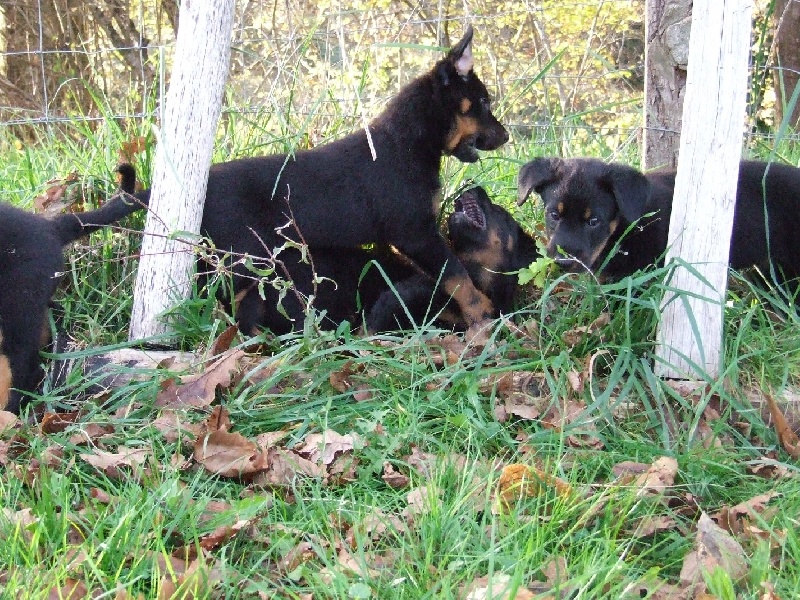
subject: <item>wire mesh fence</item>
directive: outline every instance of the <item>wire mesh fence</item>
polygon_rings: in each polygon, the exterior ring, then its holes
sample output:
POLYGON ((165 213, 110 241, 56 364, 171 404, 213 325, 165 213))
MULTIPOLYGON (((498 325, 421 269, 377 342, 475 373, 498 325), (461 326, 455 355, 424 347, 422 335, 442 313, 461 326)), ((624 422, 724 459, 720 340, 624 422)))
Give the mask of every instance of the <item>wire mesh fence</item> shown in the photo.
MULTIPOLYGON (((324 137, 333 122, 352 127, 377 113, 382 103, 404 83, 428 67, 471 23, 475 28, 476 68, 495 98, 495 110, 515 134, 533 142, 561 141, 587 150, 608 151, 635 144, 641 131, 644 59, 644 0, 471 0, 465 3, 376 1, 343 5, 336 1, 285 0, 238 0, 230 75, 224 109, 224 118, 240 117, 251 126, 258 115, 272 115, 267 124, 258 121, 264 135, 291 130, 311 138, 324 137)), ((6 0, 0 16, 0 130, 19 136, 32 129, 113 119, 129 123, 158 121, 171 67, 171 56, 179 14, 176 0, 153 3, 142 0, 6 0)), ((751 124, 769 113, 769 95, 759 94, 759 103, 751 107, 751 124)), ((762 73, 770 64, 754 64, 754 81, 766 86, 762 73)), ((768 125, 759 136, 770 137, 768 125)))

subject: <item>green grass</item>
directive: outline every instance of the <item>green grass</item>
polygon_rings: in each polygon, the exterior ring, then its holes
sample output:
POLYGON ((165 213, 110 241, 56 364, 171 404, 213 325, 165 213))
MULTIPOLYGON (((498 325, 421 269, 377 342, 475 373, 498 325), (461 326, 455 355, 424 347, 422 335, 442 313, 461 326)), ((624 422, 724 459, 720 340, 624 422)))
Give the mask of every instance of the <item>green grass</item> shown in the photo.
MULTIPOLYGON (((661 268, 606 286, 589 277, 552 276, 513 319, 528 335, 516 335, 498 323, 491 344, 444 366, 428 340, 441 340, 437 331, 364 340, 343 326, 338 332, 318 332, 311 323, 304 333, 262 340, 268 351, 245 367, 242 380, 217 392, 217 402, 229 411, 233 430, 251 441, 266 432, 285 432, 277 447, 290 454, 313 434, 328 430, 360 436, 350 456, 358 463, 348 477, 297 475, 279 487, 211 474, 193 459, 194 442, 190 434, 171 439, 156 426, 155 397, 170 375, 163 368, 150 371, 137 383, 80 401, 81 417, 62 431, 47 434, 30 422, 0 434, 0 598, 46 598, 72 580, 105 597, 156 598, 167 593, 171 556, 188 551, 203 558, 199 576, 185 578, 176 598, 462 598, 478 577, 552 595, 556 589, 569 598, 639 598, 665 583, 679 585, 684 556, 694 548, 696 519, 772 491, 780 494, 748 520, 762 535, 735 534, 744 546, 749 573, 736 583, 717 572, 707 582, 718 597, 761 598, 765 581, 784 599, 800 590, 798 515, 800 511, 799 470, 751 402, 745 390, 782 391, 800 386, 800 329, 795 312, 781 310, 781 295, 735 277, 726 311, 725 377, 687 399, 654 375, 653 346, 665 270, 661 268), (495 499, 500 468, 511 463, 532 464, 570 483, 576 495, 564 498, 550 487, 503 510, 495 499), (498 417, 495 405, 505 403, 502 390, 490 383, 509 371, 539 373, 545 383, 538 418, 498 417), (676 480, 661 494, 643 494, 638 484, 617 481, 612 469, 624 460, 649 464, 664 455, 678 460, 676 480), (81 456, 124 448, 147 450, 143 464, 97 469, 81 456), (330 378, 350 363, 353 383, 369 388, 366 399, 332 386, 330 378), (208 550, 197 549, 213 530, 242 521, 247 525, 208 550), (668 517, 674 525, 644 537, 635 528, 643 517, 668 517), (410 480, 396 489, 381 478, 387 463, 410 480), (574 332, 605 314, 609 323, 575 341, 574 332), (564 402, 586 404, 581 418, 563 420, 564 402), (423 486, 421 507, 409 505, 408 493, 423 486), (547 567, 554 560, 567 566, 556 582, 547 567), (573 389, 575 374, 582 376, 583 390, 573 389), (779 468, 767 478, 756 467, 779 468), (425 470, 418 466, 422 454, 431 457, 425 470)), ((56 320, 74 342, 71 358, 126 345, 138 240, 141 214, 117 229, 98 233, 70 250, 67 281, 57 295, 56 320)), ((111 175, 122 143, 150 133, 148 123, 121 125, 111 118, 91 126, 72 124, 38 130, 34 143, 0 140, 0 194, 26 207, 51 179, 77 170, 83 186, 104 195, 114 189, 111 175)), ((215 161, 305 146, 311 124, 285 106, 283 112, 225 116, 215 151, 215 161)), ((519 135, 503 150, 468 167, 449 159, 445 166, 445 195, 449 200, 468 179, 486 186, 497 200, 513 206, 517 166, 535 155, 585 151, 556 137, 537 146, 519 135)), ((229 323, 211 301, 196 294, 174 311, 184 347, 201 353, 229 323)), ((61 410, 76 408, 74 399, 93 381, 72 372, 65 386, 49 389, 34 405, 61 410)), ((513 212, 529 228, 541 221, 540 209, 531 202, 513 212)), ((203 423, 212 410, 208 407, 176 412, 181 423, 203 423)), ((351 119, 327 121, 323 140, 349 129, 351 119)), ((150 147, 135 163, 147 184, 154 150, 150 147)), ((611 153, 599 137, 586 141, 586 153, 611 153)), ((787 145, 781 155, 798 155, 787 145)))

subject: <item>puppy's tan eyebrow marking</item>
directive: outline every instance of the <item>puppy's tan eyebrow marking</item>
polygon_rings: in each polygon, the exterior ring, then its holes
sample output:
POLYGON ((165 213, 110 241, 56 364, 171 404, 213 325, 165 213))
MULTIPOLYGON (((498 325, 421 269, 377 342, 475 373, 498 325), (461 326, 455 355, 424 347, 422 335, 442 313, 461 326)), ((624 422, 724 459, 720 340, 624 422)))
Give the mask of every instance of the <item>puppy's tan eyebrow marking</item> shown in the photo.
POLYGON ((462 113, 467 113, 470 109, 472 105, 470 99, 466 98, 462 98, 461 102, 460 109, 462 113))
POLYGON ((564 209, 565 207, 563 202, 559 202, 557 205, 557 210, 560 214, 564 212, 564 209))
POLYGON ((592 208, 588 207, 585 209, 584 216, 584 220, 588 221, 590 219, 591 215, 591 209, 592 208))

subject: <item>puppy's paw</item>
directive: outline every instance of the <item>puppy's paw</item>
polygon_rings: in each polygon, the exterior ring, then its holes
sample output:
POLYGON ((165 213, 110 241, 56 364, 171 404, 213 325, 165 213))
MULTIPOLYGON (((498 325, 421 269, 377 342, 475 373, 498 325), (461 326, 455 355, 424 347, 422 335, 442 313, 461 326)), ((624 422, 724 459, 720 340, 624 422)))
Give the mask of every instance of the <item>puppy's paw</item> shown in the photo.
POLYGON ((494 324, 494 320, 487 318, 481 320, 476 322, 469 326, 464 335, 464 338, 467 343, 473 346, 485 347, 489 343, 492 330, 494 324))

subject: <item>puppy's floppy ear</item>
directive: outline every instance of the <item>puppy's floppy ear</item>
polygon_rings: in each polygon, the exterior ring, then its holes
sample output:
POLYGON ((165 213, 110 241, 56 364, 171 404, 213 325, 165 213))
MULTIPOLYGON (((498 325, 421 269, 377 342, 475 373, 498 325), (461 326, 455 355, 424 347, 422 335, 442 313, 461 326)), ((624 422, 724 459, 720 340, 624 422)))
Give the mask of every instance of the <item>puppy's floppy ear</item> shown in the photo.
POLYGON ((612 164, 602 180, 611 188, 621 213, 628 222, 633 222, 642 217, 646 212, 647 203, 650 193, 650 183, 644 174, 633 168, 624 165, 612 164))
POLYGON ((518 176, 518 196, 517 203, 520 207, 525 202, 533 190, 539 193, 543 186, 560 178, 559 170, 562 160, 558 158, 548 158, 540 157, 532 160, 521 167, 518 176))
POLYGON ((462 38, 456 45, 451 48, 447 55, 447 60, 452 63, 459 76, 466 79, 469 74, 472 70, 474 65, 474 61, 471 47, 473 35, 473 27, 469 25, 462 38))

